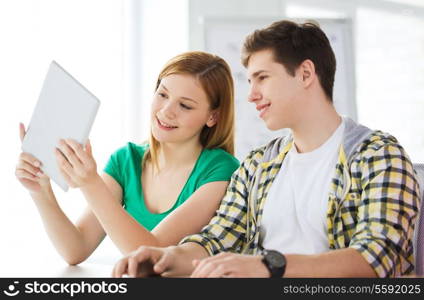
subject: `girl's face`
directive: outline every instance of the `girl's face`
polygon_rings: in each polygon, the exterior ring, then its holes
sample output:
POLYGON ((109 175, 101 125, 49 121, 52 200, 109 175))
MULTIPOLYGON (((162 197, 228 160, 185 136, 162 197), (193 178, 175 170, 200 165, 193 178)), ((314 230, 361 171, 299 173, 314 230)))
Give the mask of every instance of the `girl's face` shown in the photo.
POLYGON ((182 74, 173 74, 163 78, 159 86, 154 95, 152 106, 151 115, 152 122, 151 127, 152 133, 155 139, 162 143, 185 143, 194 140, 199 141, 199 136, 205 125, 209 127, 214 126, 216 122, 215 113, 211 110, 207 96, 200 84, 192 75, 182 74))

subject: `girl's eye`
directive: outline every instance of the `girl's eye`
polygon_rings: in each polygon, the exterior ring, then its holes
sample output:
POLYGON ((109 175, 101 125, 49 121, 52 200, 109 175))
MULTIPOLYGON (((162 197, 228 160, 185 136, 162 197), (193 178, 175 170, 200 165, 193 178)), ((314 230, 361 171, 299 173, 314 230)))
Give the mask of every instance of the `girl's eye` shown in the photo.
POLYGON ((262 81, 266 78, 268 77, 264 75, 263 76, 259 76, 259 80, 262 81))
POLYGON ((191 107, 186 105, 182 103, 181 102, 180 106, 185 109, 190 110, 193 108, 191 107))
POLYGON ((158 93, 158 95, 162 98, 166 98, 166 94, 162 93, 158 93))

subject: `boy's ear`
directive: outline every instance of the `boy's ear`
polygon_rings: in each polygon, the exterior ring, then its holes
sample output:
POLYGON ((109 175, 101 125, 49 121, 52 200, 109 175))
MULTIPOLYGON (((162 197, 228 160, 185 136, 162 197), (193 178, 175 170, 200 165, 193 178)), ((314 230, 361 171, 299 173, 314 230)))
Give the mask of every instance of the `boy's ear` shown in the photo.
POLYGON ((313 81, 316 74, 315 73, 315 68, 314 64, 311 60, 307 59, 306 60, 302 62, 299 68, 301 73, 302 79, 303 83, 304 81, 305 86, 309 86, 313 81))
POLYGON ((219 115, 217 111, 213 111, 210 116, 207 122, 206 123, 206 124, 208 127, 212 127, 217 124, 218 119, 218 115, 219 115))

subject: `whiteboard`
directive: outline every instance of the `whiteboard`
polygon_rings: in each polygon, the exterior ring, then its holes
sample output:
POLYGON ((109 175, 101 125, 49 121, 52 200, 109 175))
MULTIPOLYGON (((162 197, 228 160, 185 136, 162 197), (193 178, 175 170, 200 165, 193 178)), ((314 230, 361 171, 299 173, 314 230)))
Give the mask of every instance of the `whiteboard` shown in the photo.
MULTIPOLYGON (((274 138, 288 133, 287 129, 275 131, 268 130, 263 122, 259 117, 254 105, 248 102, 247 97, 249 89, 245 69, 241 63, 240 58, 241 48, 246 36, 255 30, 267 26, 277 20, 268 18, 205 18, 203 22, 204 30, 204 50, 219 55, 227 61, 231 67, 235 83, 236 126, 235 130, 236 138, 236 157, 241 160, 252 150, 265 144, 274 138)), ((350 117, 356 121, 357 117, 355 98, 355 85, 352 31, 352 22, 348 19, 313 19, 318 22, 329 39, 335 53, 337 64, 333 97, 335 108, 339 113, 350 117)), ((304 22, 305 20, 296 19, 295 22, 304 22)))

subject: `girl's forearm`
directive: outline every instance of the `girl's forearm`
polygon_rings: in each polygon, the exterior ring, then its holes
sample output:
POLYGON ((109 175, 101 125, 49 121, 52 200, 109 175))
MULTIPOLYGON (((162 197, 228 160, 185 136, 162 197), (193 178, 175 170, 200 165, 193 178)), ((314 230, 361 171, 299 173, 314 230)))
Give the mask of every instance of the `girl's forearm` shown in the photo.
POLYGON ((160 243, 156 237, 142 226, 126 212, 119 201, 115 199, 100 176, 98 176, 91 183, 80 188, 92 210, 101 224, 104 230, 119 249, 125 255, 137 249, 140 245, 159 246, 160 243))
POLYGON ((31 195, 37 208, 48 236, 56 249, 66 262, 72 265, 78 264, 91 254, 87 252, 84 239, 81 233, 77 228, 64 213, 60 207, 50 186, 46 191, 31 195))

